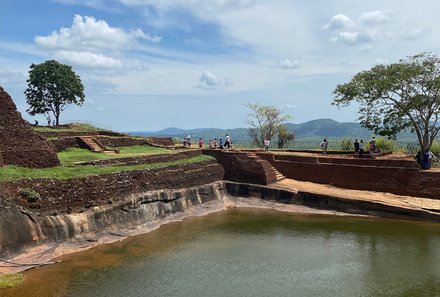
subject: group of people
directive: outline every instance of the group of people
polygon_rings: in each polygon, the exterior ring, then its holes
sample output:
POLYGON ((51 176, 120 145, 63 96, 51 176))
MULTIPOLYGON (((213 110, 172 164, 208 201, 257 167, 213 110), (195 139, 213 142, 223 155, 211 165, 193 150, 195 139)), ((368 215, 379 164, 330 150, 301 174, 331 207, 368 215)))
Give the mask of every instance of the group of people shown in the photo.
MULTIPOLYGON (((217 148, 224 149, 233 149, 234 145, 229 134, 226 134, 224 141, 221 137, 220 139, 214 138, 214 140, 210 139, 209 142, 209 148, 212 149, 212 148, 217 149, 217 148)), ((191 147, 191 137, 189 133, 187 133, 183 140, 183 146, 187 147, 191 147)), ((204 143, 202 138, 199 138, 198 144, 199 148, 203 148, 204 143)))
MULTIPOLYGON (((360 141, 360 142, 356 139, 355 138, 354 145, 354 149, 355 157, 363 157, 363 155, 365 151, 364 142, 362 138, 360 141)), ((370 141, 367 148, 369 153, 372 158, 375 158, 377 152, 378 153, 379 152, 378 147, 377 148, 375 137, 373 137, 370 141)))
MULTIPOLYGON (((354 151, 355 157, 359 157, 359 158, 363 157, 363 155, 365 151, 365 145, 363 140, 362 138, 359 142, 356 138, 353 144, 354 146, 354 151)), ((377 148, 375 137, 372 137, 367 148, 369 153, 372 158, 375 158, 377 152, 378 153, 379 152, 378 147, 377 148)), ((322 154, 326 155, 327 153, 329 143, 328 142, 326 138, 324 138, 320 145, 322 152, 322 154)))
POLYGON ((229 134, 226 134, 226 136, 224 141, 223 143, 223 139, 219 138, 221 139, 214 138, 214 140, 210 139, 209 142, 209 148, 212 149, 218 149, 216 148, 225 149, 233 149, 234 147, 234 145, 229 134))

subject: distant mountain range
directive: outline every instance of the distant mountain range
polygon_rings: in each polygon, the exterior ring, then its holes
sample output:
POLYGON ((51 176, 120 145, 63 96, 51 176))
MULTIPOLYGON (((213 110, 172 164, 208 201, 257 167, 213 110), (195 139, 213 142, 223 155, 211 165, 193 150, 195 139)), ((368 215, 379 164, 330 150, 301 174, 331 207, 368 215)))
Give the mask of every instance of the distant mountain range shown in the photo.
MULTIPOLYGON (((373 135, 372 131, 361 127, 359 123, 353 122, 340 122, 330 119, 318 119, 299 124, 287 123, 286 128, 295 134, 295 138, 307 139, 322 138, 358 138, 368 139, 373 135)), ((133 135, 145 136, 170 137, 182 138, 189 132, 193 140, 194 139, 202 138, 203 140, 218 138, 224 138, 226 134, 230 135, 232 139, 241 140, 249 140, 248 129, 246 128, 223 129, 215 128, 200 128, 187 130, 173 127, 158 131, 139 131, 127 132, 133 135)), ((416 136, 406 132, 399 134, 398 139, 412 139, 416 136)))

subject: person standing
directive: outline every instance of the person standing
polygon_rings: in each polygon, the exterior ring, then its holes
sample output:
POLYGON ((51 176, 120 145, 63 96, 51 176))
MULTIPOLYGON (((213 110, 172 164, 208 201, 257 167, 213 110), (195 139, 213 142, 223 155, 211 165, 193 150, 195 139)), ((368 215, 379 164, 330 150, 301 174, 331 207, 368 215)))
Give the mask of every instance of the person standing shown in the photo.
POLYGON ((265 152, 268 152, 269 150, 270 145, 270 141, 267 137, 264 141, 264 144, 265 152))
POLYGON ((354 146, 355 157, 359 157, 359 153, 360 145, 357 139, 355 139, 354 146))
POLYGON ((214 140, 214 148, 216 149, 218 146, 218 141, 216 137, 214 140))
POLYGON ((364 146, 363 141, 361 138, 359 145, 359 157, 362 158, 364 150, 364 146))
POLYGON ((224 148, 223 144, 223 140, 221 139, 219 139, 219 148, 222 149, 224 148))
POLYGON ((376 144, 375 136, 374 138, 373 136, 370 142, 370 146, 369 149, 371 157, 374 158, 375 158, 376 144))
POLYGON ((186 142, 188 147, 192 146, 191 145, 191 137, 189 133, 187 133, 186 138, 186 142))
POLYGON ((51 125, 51 118, 49 113, 48 116, 46 118, 48 124, 47 125, 49 128, 51 125))
POLYGON ((211 138, 209 141, 209 148, 213 148, 213 142, 211 138))
POLYGON ((225 143, 225 148, 228 148, 229 150, 230 146, 231 139, 229 135, 229 134, 226 134, 225 143))
POLYGON ((199 144, 199 148, 202 148, 203 146, 203 142, 202 138, 200 138, 198 144, 199 144))
POLYGON ((322 141, 320 146, 321 146, 323 156, 324 155, 326 155, 328 146, 328 142, 326 138, 325 137, 323 141, 322 141))

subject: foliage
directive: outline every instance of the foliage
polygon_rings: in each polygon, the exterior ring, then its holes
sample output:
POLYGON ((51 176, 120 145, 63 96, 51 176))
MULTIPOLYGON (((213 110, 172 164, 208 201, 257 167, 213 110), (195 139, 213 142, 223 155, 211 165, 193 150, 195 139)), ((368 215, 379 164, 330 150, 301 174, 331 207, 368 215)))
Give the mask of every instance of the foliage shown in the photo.
POLYGON ((91 151, 86 149, 74 148, 70 148, 64 151, 57 153, 62 165, 67 166, 73 166, 77 162, 93 161, 106 159, 121 158, 126 157, 147 155, 158 154, 172 154, 178 151, 168 149, 149 146, 131 146, 129 147, 119 147, 120 153, 116 155, 111 154, 97 153, 91 151))
POLYGON ((353 151, 354 149, 354 147, 353 143, 351 139, 342 139, 340 143, 341 150, 344 151, 353 151))
POLYGON ((27 178, 44 178, 42 177, 53 178, 63 180, 80 177, 124 171, 150 169, 163 168, 176 165, 202 162, 209 160, 213 160, 213 157, 202 155, 194 157, 170 162, 168 162, 149 164, 128 165, 122 166, 94 166, 90 165, 84 166, 71 166, 73 167, 60 166, 48 168, 29 168, 14 166, 7 166, 0 168, 0 181, 10 181, 27 178))
POLYGON ((286 114, 285 114, 279 109, 275 107, 249 103, 245 105, 251 110, 248 115, 248 119, 247 123, 250 125, 249 132, 252 141, 259 147, 263 147, 264 141, 266 138, 272 141, 279 132, 281 128, 285 123, 285 122, 292 117, 286 114))
POLYGON ((362 126, 372 130, 377 134, 391 138, 395 138, 396 134, 402 131, 410 129, 416 133, 421 149, 429 148, 439 132, 440 127, 438 121, 440 113, 440 57, 427 53, 423 53, 408 58, 397 63, 386 65, 377 65, 367 71, 360 72, 354 76, 350 82, 337 86, 334 92, 335 97, 332 104, 339 106, 346 106, 353 102, 360 103, 359 119, 362 126))
POLYGON ((28 202, 35 202, 40 199, 40 194, 36 191, 32 189, 28 188, 19 188, 19 191, 20 195, 26 198, 28 202))
POLYGON ((285 126, 282 125, 279 130, 278 135, 277 143, 277 147, 280 149, 284 148, 287 143, 288 142, 293 140, 294 138, 294 133, 287 130, 285 126))
POLYGON ((436 141, 434 141, 430 149, 433 154, 438 158, 440 158, 440 142, 436 141))
POLYGON ((0 277, 0 289, 9 288, 14 287, 18 285, 24 281, 24 277, 23 273, 17 273, 13 274, 1 274, 0 277))
POLYGON ((384 138, 378 138, 376 141, 376 148, 381 151, 384 152, 391 152, 395 150, 395 145, 394 141, 384 138))
POLYGON ((28 87, 25 91, 25 93, 29 107, 27 111, 30 115, 43 114, 52 112, 58 126, 59 122, 59 118, 61 113, 68 104, 82 105, 85 99, 84 88, 78 75, 76 75, 71 66, 61 64, 54 60, 49 60, 41 64, 31 64, 29 74, 29 79, 27 79, 28 87))

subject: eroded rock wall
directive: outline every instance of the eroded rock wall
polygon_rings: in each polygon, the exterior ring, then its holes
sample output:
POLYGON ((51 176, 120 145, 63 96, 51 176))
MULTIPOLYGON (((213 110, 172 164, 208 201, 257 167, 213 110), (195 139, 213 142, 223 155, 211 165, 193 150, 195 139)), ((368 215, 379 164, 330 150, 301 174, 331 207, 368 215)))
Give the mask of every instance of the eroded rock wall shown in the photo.
POLYGON ((53 147, 44 137, 40 136, 33 131, 29 124, 23 120, 12 99, 4 89, 0 86, 0 148, 1 158, 4 165, 16 165, 26 167, 31 167, 38 168, 55 166, 59 164, 59 160, 53 147))
POLYGON ((40 216, 33 212, 16 206, 10 206, 0 205, 0 254, 4 256, 20 252, 24 249, 45 243, 66 241, 74 237, 90 233, 114 229, 128 229, 138 227, 145 223, 154 221, 174 213, 181 212, 193 206, 214 200, 222 200, 224 195, 223 182, 216 182, 211 184, 185 189, 171 190, 147 191, 122 197, 119 201, 112 204, 93 207, 82 213, 66 214, 54 216, 40 216))

